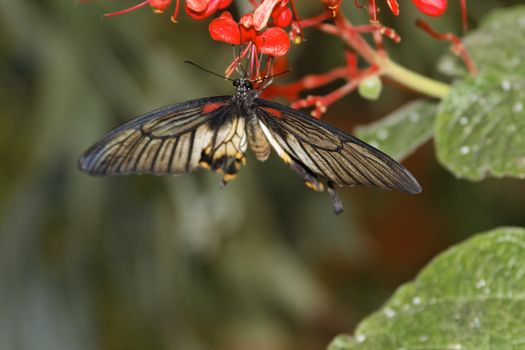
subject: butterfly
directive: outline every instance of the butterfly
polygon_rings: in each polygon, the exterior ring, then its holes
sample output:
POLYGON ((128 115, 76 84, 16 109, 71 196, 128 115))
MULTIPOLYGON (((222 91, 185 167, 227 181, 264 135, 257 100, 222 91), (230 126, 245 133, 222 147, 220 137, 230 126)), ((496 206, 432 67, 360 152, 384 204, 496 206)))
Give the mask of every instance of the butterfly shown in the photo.
POLYGON ((421 187, 413 176, 400 164, 379 150, 349 134, 303 112, 259 97, 262 91, 254 88, 254 83, 246 78, 232 80, 236 90, 234 96, 221 96, 202 98, 171 105, 145 114, 111 131, 84 153, 78 161, 79 170, 94 176, 138 174, 175 175, 192 171, 199 168, 209 169, 223 174, 222 183, 226 184, 235 178, 240 169, 246 162, 246 152, 249 147, 259 161, 266 161, 272 150, 314 191, 327 190, 331 198, 335 214, 343 212, 343 205, 335 190, 335 186, 369 185, 388 190, 393 189, 413 194, 421 192, 421 187))

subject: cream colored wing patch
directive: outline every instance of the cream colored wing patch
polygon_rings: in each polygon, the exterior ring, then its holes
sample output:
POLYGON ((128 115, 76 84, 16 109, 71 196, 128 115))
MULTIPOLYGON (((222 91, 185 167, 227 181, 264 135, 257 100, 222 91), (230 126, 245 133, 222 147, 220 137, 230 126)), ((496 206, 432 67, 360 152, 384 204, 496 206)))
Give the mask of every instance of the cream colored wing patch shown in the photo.
POLYGON ((222 126, 216 137, 205 147, 204 147, 199 160, 199 166, 206 169, 210 169, 223 174, 223 183, 225 184, 235 178, 241 166, 246 163, 245 152, 247 148, 247 138, 244 118, 240 118, 235 116, 226 125, 222 126))
POLYGON ((259 119, 259 124, 263 132, 267 139, 270 143, 273 148, 282 160, 287 164, 291 164, 292 161, 290 157, 286 151, 282 148, 280 144, 274 137, 266 125, 260 120, 259 119))
POLYGON ((193 170, 200 167, 207 168, 224 173, 226 181, 232 179, 245 161, 244 153, 247 148, 247 139, 244 119, 233 115, 234 107, 230 102, 232 97, 223 96, 196 100, 159 109, 129 122, 109 133, 100 141, 89 149, 79 160, 79 169, 92 175, 117 175, 134 174, 175 175, 193 170))

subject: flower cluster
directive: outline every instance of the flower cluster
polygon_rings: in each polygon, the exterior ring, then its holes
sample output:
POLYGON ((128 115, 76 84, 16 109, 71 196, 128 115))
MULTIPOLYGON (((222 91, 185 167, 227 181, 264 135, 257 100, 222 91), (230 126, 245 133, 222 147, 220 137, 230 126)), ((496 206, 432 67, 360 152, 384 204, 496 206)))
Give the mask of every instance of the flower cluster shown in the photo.
MULTIPOLYGON (((379 19, 379 3, 385 4, 394 16, 400 15, 400 7, 397 0, 354 0, 355 8, 359 10, 367 10, 369 23, 362 25, 353 25, 341 10, 342 0, 319 0, 324 9, 319 15, 309 18, 299 19, 293 0, 248 0, 253 7, 252 11, 243 15, 237 21, 227 9, 234 0, 185 0, 184 7, 186 14, 194 20, 202 20, 220 12, 218 16, 211 20, 208 27, 211 38, 217 41, 241 46, 240 52, 226 70, 226 76, 230 76, 243 60, 249 64, 243 70, 249 79, 258 79, 263 75, 271 74, 274 64, 287 61, 274 59, 287 55, 292 42, 298 44, 302 42, 304 28, 314 28, 328 34, 340 38, 348 49, 343 54, 347 65, 319 75, 310 75, 292 84, 271 86, 264 92, 268 95, 279 95, 291 99, 293 107, 313 107, 312 115, 319 117, 324 113, 329 105, 355 90, 359 91, 364 98, 378 98, 381 86, 381 77, 387 77, 410 88, 435 96, 439 95, 439 91, 424 91, 417 85, 398 75, 402 70, 396 69, 384 48, 383 41, 384 37, 398 43, 401 39, 394 29, 382 25, 379 19), (341 87, 324 96, 309 96, 299 100, 300 93, 306 90, 317 88, 340 78, 346 81, 341 87), (372 36, 372 44, 363 37, 367 33, 372 36), (364 67, 357 66, 359 61, 367 62, 364 67), (370 85, 374 86, 373 94, 368 93, 370 85)), ((108 14, 106 16, 120 15, 149 5, 154 12, 163 13, 175 3, 171 19, 176 22, 181 0, 147 0, 129 8, 108 14)), ((457 37, 451 33, 440 34, 436 32, 423 20, 418 20, 418 26, 435 39, 451 41, 455 50, 465 61, 470 71, 475 73, 475 68, 457 37)), ((439 16, 446 12, 448 0, 411 0, 419 11, 428 16, 439 16)), ((466 31, 466 0, 459 0, 461 4, 464 28, 466 31)))
POLYGON ((238 23, 234 21, 232 15, 228 12, 223 12, 220 17, 211 21, 209 25, 209 31, 212 39, 223 42, 237 45, 242 44, 253 44, 258 52, 270 56, 282 56, 286 54, 290 46, 290 43, 287 32, 282 28, 289 26, 292 20, 292 15, 290 9, 282 6, 275 0, 265 0, 254 12, 243 16, 238 23), (272 26, 268 26, 270 17, 272 18, 272 26), (262 6, 268 4, 275 7, 267 6, 262 6))
MULTIPOLYGON (((205 19, 213 14, 217 11, 228 7, 232 2, 232 0, 185 0, 185 11, 190 18, 197 20, 205 19)), ((149 5, 155 13, 162 13, 168 9, 171 6, 172 0, 148 0, 126 9, 106 14, 105 16, 115 16, 130 12, 149 5)), ((175 6, 174 11, 171 17, 172 21, 176 22, 180 6, 180 0, 175 0, 175 6)))
MULTIPOLYGON (((253 2, 254 8, 253 12, 243 15, 238 22, 234 20, 230 12, 226 11, 209 23, 209 32, 212 39, 218 41, 236 45, 245 45, 244 49, 227 70, 228 77, 243 58, 249 57, 251 78, 257 78, 260 73, 260 67, 262 60, 261 54, 270 58, 267 62, 269 66, 267 71, 271 70, 271 58, 283 56, 287 53, 290 47, 290 38, 285 28, 290 26, 294 18, 295 9, 292 0, 263 0, 259 3, 253 2)), ((188 16, 193 19, 200 20, 209 17, 218 11, 227 8, 233 0, 185 0, 185 9, 188 16)), ((171 6, 173 0, 147 0, 136 5, 126 9, 106 14, 105 16, 115 16, 133 11, 148 5, 157 13, 162 13, 171 6)), ((179 13, 180 0, 176 0, 174 11, 171 18, 174 23, 179 13)), ((297 34, 297 30, 293 32, 297 34)))

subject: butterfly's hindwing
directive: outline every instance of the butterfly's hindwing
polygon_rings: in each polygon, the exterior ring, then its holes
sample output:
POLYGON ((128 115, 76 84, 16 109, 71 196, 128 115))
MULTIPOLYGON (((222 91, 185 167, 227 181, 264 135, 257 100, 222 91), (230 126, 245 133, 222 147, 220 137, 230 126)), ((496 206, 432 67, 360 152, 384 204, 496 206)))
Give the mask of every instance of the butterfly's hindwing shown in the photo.
POLYGON ((414 178, 403 166, 380 151, 350 135, 323 122, 294 109, 267 100, 257 99, 257 116, 268 139, 281 158, 289 164, 296 162, 305 167, 311 172, 327 179, 337 185, 365 185, 374 186, 384 189, 394 189, 410 193, 417 193, 422 190, 414 178))
POLYGON ((156 174, 154 175, 177 174, 190 171, 200 166, 210 168, 232 174, 237 171, 244 158, 244 153, 247 146, 244 119, 234 115, 235 108, 231 103, 231 96, 220 96, 211 98, 199 99, 166 107, 147 114, 121 126, 108 134, 86 152, 79 160, 79 166, 81 170, 93 175, 156 174))

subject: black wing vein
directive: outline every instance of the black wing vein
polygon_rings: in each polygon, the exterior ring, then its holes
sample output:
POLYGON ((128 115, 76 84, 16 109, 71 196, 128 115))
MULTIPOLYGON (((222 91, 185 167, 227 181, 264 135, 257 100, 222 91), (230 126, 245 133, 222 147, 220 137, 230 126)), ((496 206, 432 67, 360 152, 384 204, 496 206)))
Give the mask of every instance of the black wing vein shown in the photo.
POLYGON ((287 157, 294 158, 314 173, 327 179, 338 185, 366 185, 379 187, 383 189, 393 189, 416 194, 422 190, 414 177, 399 163, 380 151, 347 133, 297 110, 267 100, 257 99, 257 115, 260 122, 266 126, 270 134, 265 136, 273 139, 287 155, 279 154, 283 159, 287 157), (276 110, 281 113, 277 116, 264 109, 276 110), (307 164, 313 164, 317 169, 313 168, 307 164))
POLYGON ((230 121, 232 113, 231 96, 219 96, 194 100, 165 107, 151 112, 137 118, 117 128, 109 133, 82 155, 79 161, 79 169, 92 175, 110 175, 141 174, 148 173, 157 175, 166 174, 176 174, 192 170, 197 167, 201 150, 194 147, 204 147, 210 143, 223 142, 216 137, 225 133, 219 130, 230 121), (210 106, 209 111, 205 111, 205 106, 210 106))

